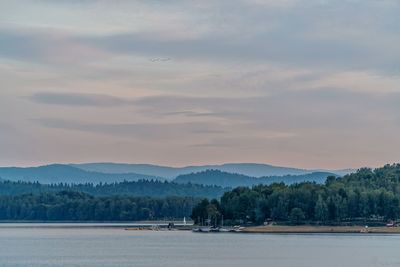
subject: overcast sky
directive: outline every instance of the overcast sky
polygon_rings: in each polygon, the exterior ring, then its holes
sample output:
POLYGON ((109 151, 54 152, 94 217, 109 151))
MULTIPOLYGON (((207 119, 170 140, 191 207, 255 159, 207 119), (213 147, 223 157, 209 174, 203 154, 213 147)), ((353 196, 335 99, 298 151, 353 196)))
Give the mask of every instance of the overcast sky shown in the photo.
POLYGON ((340 1, 318 0, 203 0, 197 1, 157 0, 125 1, 65 0, 0 0, 0 165, 35 165, 56 162, 87 162, 104 161, 174 165, 238 162, 255 162, 307 168, 342 168, 379 165, 400 161, 400 2, 396 0, 346 0, 340 1))

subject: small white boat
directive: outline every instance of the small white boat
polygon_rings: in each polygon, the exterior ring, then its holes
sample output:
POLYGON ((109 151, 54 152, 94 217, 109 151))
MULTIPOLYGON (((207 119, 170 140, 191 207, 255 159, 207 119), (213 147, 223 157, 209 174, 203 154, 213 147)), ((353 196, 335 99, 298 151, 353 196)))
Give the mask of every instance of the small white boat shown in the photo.
POLYGON ((207 233, 211 231, 211 228, 209 227, 201 227, 197 228, 194 228, 192 231, 194 232, 207 233))

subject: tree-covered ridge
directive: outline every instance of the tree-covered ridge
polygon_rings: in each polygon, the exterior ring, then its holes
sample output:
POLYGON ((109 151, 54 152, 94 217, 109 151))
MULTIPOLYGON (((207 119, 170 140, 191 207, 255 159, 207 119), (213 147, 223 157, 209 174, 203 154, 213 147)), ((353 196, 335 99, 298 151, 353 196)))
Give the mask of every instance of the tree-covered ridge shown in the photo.
POLYGON ((45 184, 58 183, 84 183, 88 182, 92 183, 109 182, 136 181, 141 179, 150 180, 164 180, 163 178, 135 173, 105 173, 83 170, 69 165, 59 164, 53 164, 44 166, 23 168, 19 167, 0 167, 0 177, 4 180, 21 181, 47 183, 45 184))
MULTIPOLYGON (((87 164, 53 164, 35 167, 0 167, 0 178, 4 180, 38 182, 47 184, 56 183, 84 183, 88 182, 92 183, 109 182, 136 181, 141 179, 150 180, 172 180, 180 175, 203 172, 207 170, 218 170, 222 172, 242 174, 251 177, 272 177, 308 175, 312 173, 332 173, 336 175, 342 175, 352 170, 322 170, 318 171, 275 166, 266 164, 246 163, 230 163, 219 165, 210 165, 196 166, 176 167, 160 166, 148 164, 129 164, 107 163, 89 163, 87 164)), ((294 182, 302 182, 298 180, 294 182)))
POLYGON ((80 192, 62 191, 57 193, 44 193, 36 195, 31 194, 15 196, 0 196, 0 220, 33 220, 46 221, 131 221, 168 219, 188 217, 198 200, 190 197, 174 197, 160 198, 120 196, 96 197, 80 192))
POLYGON ((286 184, 291 184, 304 182, 308 181, 309 182, 324 183, 327 177, 335 174, 324 172, 315 172, 306 174, 296 175, 273 176, 253 177, 248 176, 240 174, 224 172, 219 170, 207 170, 205 171, 182 175, 178 176, 174 181, 178 183, 192 183, 210 185, 215 185, 225 187, 252 186, 260 184, 268 184, 284 182, 286 184))
POLYGON ((400 194, 400 164, 394 164, 392 165, 385 165, 384 167, 375 169, 363 168, 359 170, 355 173, 350 175, 346 175, 339 179, 329 179, 328 183, 332 187, 355 187, 367 189, 384 189, 391 192, 395 194, 400 194))
MULTIPOLYGON (((400 218, 400 164, 388 165, 374 170, 368 169, 361 169, 355 173, 339 178, 332 176, 328 178, 325 185, 307 182, 298 184, 288 185, 283 184, 259 185, 251 188, 245 187, 239 187, 225 193, 216 207, 219 214, 223 215, 225 220, 242 221, 249 221, 261 223, 269 219, 276 221, 283 221, 295 223, 306 222, 337 223, 342 223, 358 221, 382 221, 395 220, 400 218)), ((191 218, 196 219, 205 214, 210 215, 206 210, 214 210, 209 206, 213 203, 209 203, 202 208, 200 204, 195 208, 191 218)))
POLYGON ((179 184, 171 182, 154 180, 141 180, 137 181, 126 181, 118 183, 106 183, 94 184, 90 183, 80 184, 68 184, 64 183, 54 184, 43 184, 36 182, 25 182, 21 181, 17 182, 9 181, 0 181, 0 195, 16 195, 32 193, 35 194, 48 192, 71 191, 82 192, 97 196, 125 195, 136 196, 162 197, 173 196, 184 196, 208 198, 219 198, 227 189, 216 186, 207 186, 189 183, 187 184, 179 184))
MULTIPOLYGON (((84 164, 71 164, 70 166, 76 167, 88 171, 106 173, 138 173, 152 176, 163 177, 169 179, 173 179, 180 175, 200 172, 208 170, 219 170, 223 172, 243 174, 243 175, 255 177, 268 176, 300 175, 314 172, 314 170, 298 169, 299 168, 276 166, 268 164, 252 163, 228 163, 217 165, 205 165, 195 166, 175 167, 163 166, 148 164, 103 163, 102 163, 88 163, 84 164)), ((338 170, 333 172, 337 175, 347 174, 350 170, 338 170)), ((326 170, 322 172, 332 172, 326 170)))

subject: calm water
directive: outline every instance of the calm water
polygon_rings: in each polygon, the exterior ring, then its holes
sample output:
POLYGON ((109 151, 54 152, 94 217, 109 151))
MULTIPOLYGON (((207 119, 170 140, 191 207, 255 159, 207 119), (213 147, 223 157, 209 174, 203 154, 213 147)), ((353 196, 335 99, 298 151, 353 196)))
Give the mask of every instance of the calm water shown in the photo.
POLYGON ((268 266, 275 267, 294 266, 298 267, 345 266, 353 267, 386 266, 400 266, 400 256, 398 250, 400 242, 400 236, 392 235, 276 235, 254 234, 199 234, 188 232, 170 232, 128 231, 112 228, 47 228, 5 227, 0 224, 0 267, 18 267, 22 266, 39 267, 84 267, 171 266, 268 266))

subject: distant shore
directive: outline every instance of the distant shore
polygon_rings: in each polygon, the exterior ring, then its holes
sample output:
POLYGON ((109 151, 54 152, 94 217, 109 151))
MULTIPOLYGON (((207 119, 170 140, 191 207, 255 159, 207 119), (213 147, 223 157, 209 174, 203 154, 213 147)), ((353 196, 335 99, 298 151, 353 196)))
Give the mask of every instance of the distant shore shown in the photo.
MULTIPOLYGON (((326 226, 304 225, 293 226, 289 225, 270 225, 266 226, 256 226, 244 227, 235 233, 253 234, 251 233, 278 234, 357 234, 400 234, 400 227, 387 227, 383 226, 377 227, 351 226, 326 226)), ((128 230, 159 230, 153 228, 156 226, 162 229, 166 229, 168 224, 164 221, 123 222, 25 222, 3 222, 0 223, 0 229, 9 228, 92 228, 116 228, 128 230)), ((197 226, 189 223, 185 225, 178 221, 174 221, 175 226, 173 230, 186 231, 190 231, 197 226)))
POLYGON ((94 222, 62 221, 51 222, 47 221, 13 221, 15 222, 7 221, 0 221, 0 229, 13 228, 41 228, 45 229, 47 228, 56 229, 58 228, 63 229, 84 228, 88 229, 95 228, 103 228, 126 229, 137 229, 150 230, 153 226, 157 226, 162 228, 166 228, 170 222, 174 224, 178 230, 191 230, 192 224, 193 223, 189 221, 186 225, 180 221, 149 221, 127 222, 94 222))
POLYGON ((288 234, 297 234, 320 233, 361 233, 384 234, 400 234, 400 227, 368 227, 368 228, 361 226, 313 226, 309 225, 291 226, 272 225, 270 226, 265 226, 247 227, 241 232, 246 233, 265 233, 288 234))

